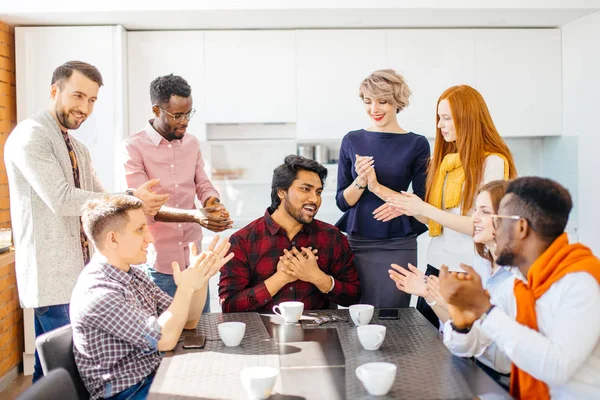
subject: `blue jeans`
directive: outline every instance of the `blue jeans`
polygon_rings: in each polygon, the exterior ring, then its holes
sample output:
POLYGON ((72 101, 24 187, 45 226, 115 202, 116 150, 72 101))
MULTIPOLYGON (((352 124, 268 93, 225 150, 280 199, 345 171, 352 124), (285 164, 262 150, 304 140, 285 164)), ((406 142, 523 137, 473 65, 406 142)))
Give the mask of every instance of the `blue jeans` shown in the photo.
MULTIPOLYGON (((69 308, 69 304, 62 304, 35 308, 34 311, 34 325, 36 338, 41 335, 63 326, 70 324, 69 308)), ((38 353, 36 348, 35 355, 35 362, 32 382, 34 383, 42 377, 43 373, 38 353)))
MULTIPOLYGON (((177 287, 171 274, 166 274, 156 271, 153 267, 147 266, 144 268, 146 273, 157 286, 172 297, 174 297, 177 287)), ((210 291, 208 286, 206 300, 202 314, 210 313, 210 291)))
POLYGON ((155 374, 153 373, 141 381, 135 385, 116 394, 116 395, 106 398, 108 400, 144 400, 147 398, 149 390, 152 384, 155 374))

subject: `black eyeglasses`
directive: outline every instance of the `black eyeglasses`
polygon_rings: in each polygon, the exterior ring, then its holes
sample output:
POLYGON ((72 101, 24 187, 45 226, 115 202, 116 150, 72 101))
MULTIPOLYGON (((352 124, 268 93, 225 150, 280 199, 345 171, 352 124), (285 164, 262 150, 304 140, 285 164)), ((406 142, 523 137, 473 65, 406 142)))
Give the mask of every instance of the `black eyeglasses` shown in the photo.
POLYGON ((196 111, 195 109, 190 110, 188 113, 172 114, 164 109, 157 105, 154 106, 156 106, 164 112, 170 116, 177 122, 182 122, 184 119, 191 120, 196 111))
POLYGON ((531 223, 527 218, 516 215, 509 215, 511 216, 492 214, 494 215, 491 215, 493 227, 497 230, 499 228, 501 219, 508 219, 516 221, 523 219, 527 221, 530 228, 535 231, 535 229, 531 223))

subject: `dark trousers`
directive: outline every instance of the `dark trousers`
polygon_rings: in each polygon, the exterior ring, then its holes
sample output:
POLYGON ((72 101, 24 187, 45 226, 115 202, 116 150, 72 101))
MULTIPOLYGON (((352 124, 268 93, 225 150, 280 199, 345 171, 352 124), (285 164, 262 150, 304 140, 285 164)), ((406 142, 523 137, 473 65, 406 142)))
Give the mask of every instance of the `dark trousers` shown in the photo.
MULTIPOLYGON (((437 329, 439 329, 439 319, 433 310, 426 302, 424 298, 420 297, 419 296, 416 309, 437 329)), ((429 276, 430 275, 439 276, 439 270, 428 264, 426 270, 425 275, 429 276)))

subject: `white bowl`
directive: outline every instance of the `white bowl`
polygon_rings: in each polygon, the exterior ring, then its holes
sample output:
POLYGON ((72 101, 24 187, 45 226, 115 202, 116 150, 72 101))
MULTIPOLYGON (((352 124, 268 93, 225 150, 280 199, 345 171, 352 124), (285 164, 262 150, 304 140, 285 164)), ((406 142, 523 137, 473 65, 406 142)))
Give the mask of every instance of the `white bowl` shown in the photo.
POLYGON ((238 346, 241 342, 245 334, 246 324, 242 322, 226 322, 218 324, 218 329, 219 335, 224 344, 229 347, 233 347, 238 346))

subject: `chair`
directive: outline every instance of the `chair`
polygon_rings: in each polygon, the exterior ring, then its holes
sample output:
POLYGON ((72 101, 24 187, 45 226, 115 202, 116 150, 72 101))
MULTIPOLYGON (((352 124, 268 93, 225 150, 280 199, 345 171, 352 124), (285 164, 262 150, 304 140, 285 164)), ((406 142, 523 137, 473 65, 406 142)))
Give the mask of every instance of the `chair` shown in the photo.
POLYGON ((78 400, 78 395, 74 384, 69 373, 63 368, 56 368, 48 373, 25 391, 16 400, 53 400, 57 399, 66 400, 78 400))
POLYGON ((43 372, 47 374, 52 371, 59 368, 64 368, 69 374, 76 390, 78 399, 85 400, 89 399, 89 394, 82 381, 76 365, 73 350, 73 338, 71 325, 69 324, 39 336, 36 340, 36 345, 43 372))

